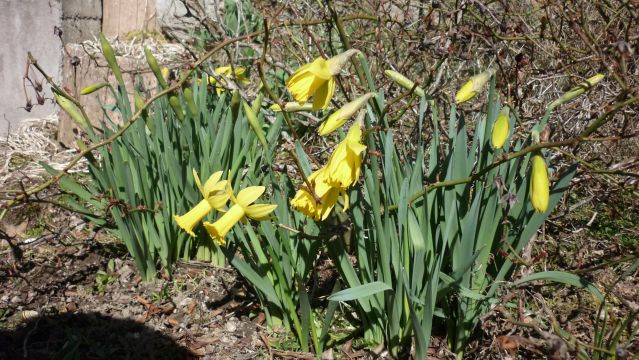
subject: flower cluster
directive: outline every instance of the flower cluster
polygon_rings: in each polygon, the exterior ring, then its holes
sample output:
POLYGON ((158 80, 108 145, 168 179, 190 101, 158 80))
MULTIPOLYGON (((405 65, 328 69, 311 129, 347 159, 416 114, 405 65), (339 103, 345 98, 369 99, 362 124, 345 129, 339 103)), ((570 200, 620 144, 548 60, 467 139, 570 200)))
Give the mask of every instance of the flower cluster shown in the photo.
POLYGON ((355 122, 350 129, 344 140, 338 144, 325 166, 319 169, 309 176, 308 181, 312 188, 302 187, 291 201, 293 208, 318 221, 326 219, 337 202, 340 195, 344 198, 344 211, 348 209, 348 199, 347 188, 353 185, 359 177, 361 169, 361 154, 367 147, 360 142, 362 134, 360 124, 355 122))
POLYGON ((204 225, 212 239, 220 245, 225 245, 225 236, 232 227, 241 220, 245 222, 247 217, 256 220, 266 220, 268 216, 278 206, 270 204, 253 204, 265 191, 264 186, 256 186, 248 187, 240 191, 236 198, 234 195, 227 180, 221 180, 223 172, 219 171, 212 174, 203 186, 196 171, 192 170, 195 182, 204 199, 184 215, 174 215, 175 223, 191 236, 195 236, 193 230, 205 216, 214 210, 225 214, 214 223, 204 222, 204 225), (229 198, 233 204, 228 211, 224 209, 229 198))

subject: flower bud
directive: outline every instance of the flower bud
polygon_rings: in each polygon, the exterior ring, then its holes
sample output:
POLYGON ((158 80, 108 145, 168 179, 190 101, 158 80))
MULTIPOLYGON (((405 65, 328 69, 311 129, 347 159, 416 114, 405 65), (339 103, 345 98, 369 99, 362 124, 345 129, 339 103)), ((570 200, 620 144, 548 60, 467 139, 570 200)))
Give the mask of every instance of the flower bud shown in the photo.
POLYGON ((590 89, 605 78, 603 74, 597 74, 582 82, 575 87, 565 93, 559 98, 550 104, 549 107, 551 109, 563 104, 571 101, 585 92, 585 91, 590 89))
POLYGON ((110 84, 107 83, 105 82, 94 85, 91 85, 84 88, 80 91, 80 94, 83 95, 87 95, 92 93, 110 84))
POLYGON ((508 137, 510 129, 509 128, 510 124, 509 119, 509 113, 508 108, 504 108, 495 121, 493 125, 492 133, 491 138, 491 142, 493 149, 497 149, 502 148, 505 142, 508 137))
MULTIPOLYGON (((390 70, 385 70, 385 75, 387 76, 396 83, 407 90, 411 90, 415 86, 414 82, 403 75, 397 72, 390 70)), ((417 86, 414 91, 418 96, 425 97, 425 92, 421 87, 417 86)))
POLYGON ((547 169, 545 161, 542 155, 536 154, 532 156, 531 162, 530 193, 529 195, 531 203, 534 209, 538 212, 544 212, 548 209, 549 199, 549 183, 547 169))
POLYGON ((476 96, 479 91, 481 91, 488 81, 495 73, 495 69, 489 69, 479 74, 474 76, 456 93, 455 100, 457 104, 459 104, 469 100, 475 96, 476 96))

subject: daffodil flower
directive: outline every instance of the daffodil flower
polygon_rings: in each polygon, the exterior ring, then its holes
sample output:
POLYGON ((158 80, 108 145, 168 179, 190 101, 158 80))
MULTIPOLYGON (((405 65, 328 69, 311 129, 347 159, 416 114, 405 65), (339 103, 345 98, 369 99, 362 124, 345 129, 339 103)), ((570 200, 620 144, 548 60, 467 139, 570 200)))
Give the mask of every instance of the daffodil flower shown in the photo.
MULTIPOLYGON (((284 104, 284 109, 287 113, 288 112, 311 111, 312 109, 313 111, 312 104, 308 103, 301 105, 297 102, 288 102, 284 104)), ((269 107, 273 111, 278 112, 282 111, 281 106, 278 104, 274 104, 269 107)))
POLYGON ((344 189, 355 183, 359 177, 361 166, 361 153, 366 150, 366 146, 361 143, 362 132, 360 123, 356 122, 351 127, 343 141, 338 145, 332 154, 326 167, 328 168, 328 177, 327 181, 329 185, 339 188, 344 189))
POLYGON ((328 169, 324 167, 316 171, 307 178, 313 188, 314 194, 304 187, 298 190, 291 202, 291 206, 296 210, 317 221, 322 221, 326 219, 334 207, 340 195, 344 197, 345 206, 344 211, 348 209, 348 195, 343 189, 332 187, 327 183, 328 175, 328 169), (319 199, 319 203, 315 197, 316 195, 319 199))
POLYGON ((346 104, 336 111, 331 114, 326 121, 323 122, 318 129, 319 135, 324 136, 340 128, 343 124, 366 104, 369 99, 375 96, 375 93, 368 93, 346 104))
POLYGON ((481 91, 490 78, 490 77, 494 75, 495 71, 494 69, 489 69, 479 74, 474 76, 467 82, 463 85, 461 89, 456 93, 455 100, 457 104, 465 102, 476 96, 479 91, 481 91))
POLYGON ((510 124, 508 114, 508 108, 505 108, 500 114, 494 122, 491 137, 491 142, 493 149, 497 149, 502 148, 505 142, 508 137, 510 129, 509 128, 510 124))
POLYGON ((549 183, 547 169, 545 161, 542 155, 538 154, 532 156, 530 187, 530 200, 533 207, 537 212, 544 212, 548 209, 549 199, 549 183))
MULTIPOLYGON (((224 66, 215 69, 214 73, 218 75, 222 75, 226 77, 233 78, 239 83, 243 85, 250 83, 245 74, 246 70, 244 67, 237 66, 233 67, 229 66, 224 66)), ((219 82, 215 77, 209 76, 206 83, 214 86, 216 90, 216 94, 219 95, 226 90, 226 85, 223 79, 219 82)), ((202 81, 198 79, 198 83, 202 81)))
POLYGON ((351 49, 327 60, 320 57, 316 59, 312 62, 303 66, 290 76, 286 85, 293 97, 300 105, 304 105, 310 97, 313 97, 313 110, 325 109, 329 104, 335 90, 335 77, 346 64, 350 57, 360 51, 351 49))
POLYGON ((193 229, 206 215, 214 209, 221 211, 230 197, 227 191, 227 180, 220 181, 223 172, 219 171, 212 174, 202 187, 197 171, 193 170, 193 175, 196 185, 203 196, 203 200, 198 203, 198 204, 183 216, 174 215, 175 222, 191 236, 195 236, 193 229))
POLYGON ((261 186, 251 186, 240 191, 235 198, 231 193, 231 198, 234 205, 219 219, 214 223, 204 222, 204 225, 212 239, 213 239, 220 245, 225 245, 225 236, 233 227, 237 223, 242 220, 246 220, 247 217, 255 220, 266 220, 268 216, 278 206, 273 204, 252 204, 265 192, 265 187, 261 186))

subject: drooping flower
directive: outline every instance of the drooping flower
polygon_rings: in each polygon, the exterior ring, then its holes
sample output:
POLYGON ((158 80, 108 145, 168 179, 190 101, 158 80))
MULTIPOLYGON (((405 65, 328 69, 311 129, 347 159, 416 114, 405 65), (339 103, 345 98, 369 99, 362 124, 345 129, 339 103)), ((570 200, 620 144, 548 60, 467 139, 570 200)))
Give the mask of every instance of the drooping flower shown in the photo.
POLYGON ((191 236, 195 236, 193 229, 206 215, 214 209, 221 211, 229 199, 229 194, 227 191, 227 180, 220 181, 223 172, 219 171, 212 174, 202 187, 197 171, 193 170, 193 175, 196 185, 204 199, 188 212, 182 216, 174 215, 175 222, 191 236))
POLYGON ((294 73, 289 78, 286 85, 293 97, 300 105, 304 105, 310 97, 313 97, 313 110, 325 109, 329 104, 335 90, 335 77, 346 64, 350 57, 359 51, 352 49, 346 51, 327 60, 320 57, 316 59, 312 62, 301 67, 294 73))
POLYGON ((318 130, 319 135, 324 136, 336 130, 340 127, 351 117, 365 105, 369 99, 375 96, 375 93, 368 93, 346 104, 336 111, 331 114, 326 121, 321 124, 318 130))
POLYGON ((356 122, 351 127, 343 141, 336 147, 329 160, 326 166, 328 169, 328 177, 327 181, 330 186, 344 189, 355 183, 359 177, 361 169, 361 153, 366 150, 366 146, 361 143, 361 139, 362 133, 360 124, 356 122))
POLYGON ((344 211, 348 206, 348 196, 344 190, 330 186, 327 182, 328 172, 328 168, 324 167, 319 169, 309 176, 308 180, 313 188, 314 194, 313 194, 304 186, 296 192, 296 194, 291 201, 291 206, 296 210, 317 221, 325 220, 328 216, 336 204, 340 194, 344 197, 345 206, 344 211), (318 202, 314 195, 318 197, 318 202))
POLYGON ((510 125, 507 107, 500 114, 494 122, 492 131, 491 142, 493 149, 498 149, 502 147, 508 137, 510 129, 509 128, 510 125))
POLYGON ((361 154, 366 148, 361 142, 361 132, 360 123, 356 122, 351 128, 343 141, 338 145, 325 166, 319 169, 309 176, 308 181, 312 189, 308 189, 305 185, 299 189, 291 202, 292 207, 298 211, 318 221, 326 220, 341 195, 343 198, 344 205, 343 212, 349 208, 349 198, 346 190, 357 181, 361 170, 361 154))
POLYGON ((548 108, 554 108, 565 103, 569 102, 582 94, 586 91, 589 90, 606 77, 602 74, 597 74, 587 79, 565 93, 559 98, 550 104, 548 108))
MULTIPOLYGON (((243 85, 250 83, 248 79, 245 74, 246 70, 244 67, 238 66, 233 67, 229 66, 222 66, 214 70, 214 73, 218 75, 222 75, 226 77, 231 78, 243 85)), ((210 76, 207 80, 207 84, 211 84, 215 87, 217 95, 219 95, 226 90, 227 85, 224 79, 220 79, 219 83, 214 76, 210 76)))
POLYGON ((459 104, 469 100, 475 96, 476 96, 479 91, 481 91, 492 75, 494 75, 495 71, 494 69, 489 69, 479 74, 474 76, 461 87, 456 94, 455 99, 456 103, 459 104))
POLYGON ((544 212, 548 209, 549 199, 549 183, 547 169, 545 161, 542 155, 538 154, 532 155, 531 164, 530 193, 531 204, 537 212, 544 212))
POLYGON ((216 241, 219 245, 225 245, 225 236, 233 227, 238 222, 247 218, 247 217, 256 220, 266 220, 268 216, 278 206, 273 204, 252 204, 265 192, 265 187, 261 186, 251 186, 240 191, 236 197, 231 194, 231 199, 234 204, 223 216, 214 223, 204 222, 204 225, 212 239, 216 241))

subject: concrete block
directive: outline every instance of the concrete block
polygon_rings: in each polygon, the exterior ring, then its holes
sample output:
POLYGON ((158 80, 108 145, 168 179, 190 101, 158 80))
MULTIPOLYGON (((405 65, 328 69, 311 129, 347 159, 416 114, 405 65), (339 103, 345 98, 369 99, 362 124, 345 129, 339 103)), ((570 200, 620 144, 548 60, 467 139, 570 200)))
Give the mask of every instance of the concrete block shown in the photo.
POLYGON ((62 28, 63 30, 63 39, 65 44, 74 43, 79 43, 83 41, 97 39, 101 29, 101 19, 83 19, 75 18, 73 19, 64 19, 62 28))
POLYGON ((74 18, 97 19, 101 19, 102 15, 102 0, 63 0, 62 3, 63 18, 74 18))
MULTIPOLYGON (((60 0, 22 0, 20 1, 2 1, 2 11, 0 11, 0 34, 2 34, 2 46, 3 50, 0 54, 0 135, 6 134, 9 130, 14 131, 18 128, 20 121, 24 119, 47 116, 55 113, 55 106, 48 99, 43 106, 35 106, 30 113, 20 108, 25 106, 25 95, 23 89, 23 82, 27 61, 27 52, 30 51, 43 68, 54 81, 59 82, 61 78, 61 68, 62 54, 60 41, 54 34, 54 26, 60 27, 62 15, 60 0)), ((36 103, 35 90, 30 86, 26 86, 26 96, 36 103)), ((42 81, 43 77, 35 71, 31 71, 30 75, 34 81, 42 81)), ((52 96, 48 85, 44 84, 44 96, 51 100, 52 96)))

